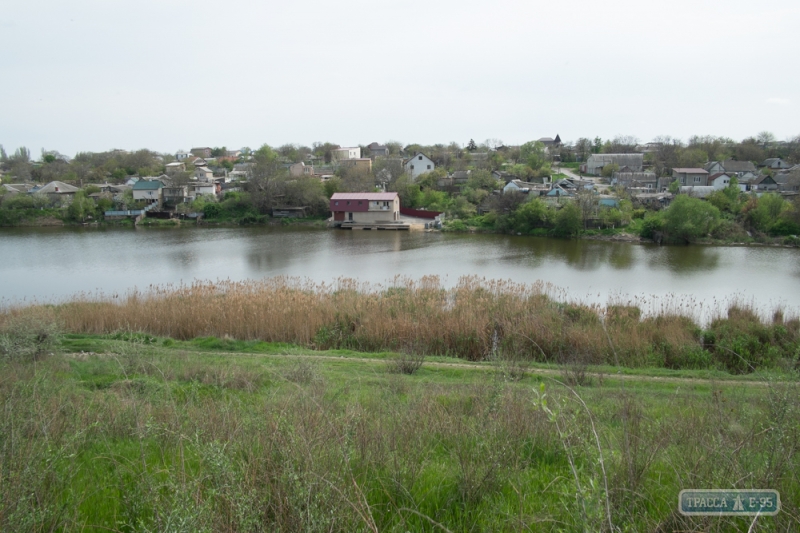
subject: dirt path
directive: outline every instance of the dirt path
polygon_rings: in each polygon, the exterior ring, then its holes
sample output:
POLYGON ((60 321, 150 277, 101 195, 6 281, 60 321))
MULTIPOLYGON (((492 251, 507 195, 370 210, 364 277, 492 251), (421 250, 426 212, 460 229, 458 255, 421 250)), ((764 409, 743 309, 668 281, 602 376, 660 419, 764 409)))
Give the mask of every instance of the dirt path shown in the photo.
MULTIPOLYGON (((655 376, 633 375, 613 373, 585 372, 586 376, 598 379, 612 379, 616 380, 688 384, 720 384, 754 386, 768 386, 776 383, 763 380, 742 380, 655 376)), ((233 352, 190 352, 205 355, 222 355, 282 358, 289 357, 334 362, 358 362, 362 363, 386 365, 388 360, 382 359, 310 354, 257 354, 233 352)), ((454 368, 489 371, 496 370, 497 366, 485 363, 459 362, 441 362, 427 361, 422 365, 429 368, 454 368)), ((562 369, 551 369, 531 368, 526 372, 533 376, 563 377, 562 369)), ((777 383, 794 383, 793 381, 779 380, 777 383)))

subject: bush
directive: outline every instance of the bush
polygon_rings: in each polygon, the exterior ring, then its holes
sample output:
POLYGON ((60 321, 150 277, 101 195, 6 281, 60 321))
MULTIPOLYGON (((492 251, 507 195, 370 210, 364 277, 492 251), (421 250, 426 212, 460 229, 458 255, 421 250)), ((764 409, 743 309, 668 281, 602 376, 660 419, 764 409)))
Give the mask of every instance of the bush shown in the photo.
POLYGON ((715 228, 719 221, 720 217, 719 209, 699 199, 679 194, 664 213, 664 229, 671 241, 681 241, 690 242, 707 235, 715 228))
POLYGON ((573 202, 568 202, 563 207, 556 215, 554 234, 560 237, 571 237, 577 235, 583 227, 583 225, 580 208, 573 202))
POLYGON ((50 314, 38 310, 34 310, 19 314, 7 314, 0 328, 0 358, 13 361, 22 361, 33 360, 52 351, 59 345, 61 336, 61 327, 50 314))

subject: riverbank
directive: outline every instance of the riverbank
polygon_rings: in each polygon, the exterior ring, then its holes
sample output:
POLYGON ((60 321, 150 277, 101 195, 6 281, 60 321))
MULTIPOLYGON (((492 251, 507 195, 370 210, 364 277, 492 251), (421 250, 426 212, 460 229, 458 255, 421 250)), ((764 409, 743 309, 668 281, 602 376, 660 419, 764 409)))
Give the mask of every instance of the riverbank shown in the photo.
POLYGON ((706 325, 696 321, 703 302, 662 307, 654 313, 646 313, 634 300, 601 306, 558 300, 551 287, 538 282, 532 285, 464 278, 455 288, 443 288, 436 277, 419 281, 397 280, 390 286, 373 286, 344 278, 332 285, 282 278, 242 282, 197 282, 179 287, 160 286, 109 297, 85 296, 54 306, 21 305, 8 308, 0 317, 4 322, 48 320, 63 325, 69 333, 109 334, 124 329, 183 340, 207 336, 289 343, 316 349, 350 349, 360 351, 397 351, 413 354, 452 356, 480 362, 499 355, 527 361, 584 366, 602 364, 637 368, 720 370, 742 375, 768 369, 792 371, 800 365, 800 318, 778 307, 768 319, 746 304, 734 303, 716 313, 706 325))
POLYGON ((785 512, 755 521, 775 530, 792 530, 798 522, 791 510, 800 504, 798 441, 800 393, 797 384, 763 376, 750 381, 700 380, 695 376, 635 376, 620 380, 614 372, 577 373, 569 367, 522 367, 506 361, 471 362, 430 357, 411 375, 396 372, 401 354, 310 350, 297 346, 204 338, 185 341, 124 332, 107 335, 69 335, 35 362, 0 360, 0 397, 6 407, 0 414, 3 473, 0 528, 10 531, 168 530, 177 524, 190 531, 292 531, 310 528, 327 531, 552 531, 554 524, 565 530, 695 531, 713 524, 714 531, 743 531, 754 519, 683 517, 677 511, 678 493, 685 488, 739 488, 743 485, 779 490, 785 512))

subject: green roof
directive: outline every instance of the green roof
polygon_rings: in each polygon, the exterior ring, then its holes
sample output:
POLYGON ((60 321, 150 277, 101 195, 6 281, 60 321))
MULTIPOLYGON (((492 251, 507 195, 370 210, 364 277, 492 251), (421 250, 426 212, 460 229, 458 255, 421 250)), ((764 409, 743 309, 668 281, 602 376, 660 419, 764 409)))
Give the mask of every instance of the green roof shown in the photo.
POLYGON ((147 181, 143 180, 139 180, 133 185, 132 190, 158 190, 164 186, 162 182, 158 180, 147 181))

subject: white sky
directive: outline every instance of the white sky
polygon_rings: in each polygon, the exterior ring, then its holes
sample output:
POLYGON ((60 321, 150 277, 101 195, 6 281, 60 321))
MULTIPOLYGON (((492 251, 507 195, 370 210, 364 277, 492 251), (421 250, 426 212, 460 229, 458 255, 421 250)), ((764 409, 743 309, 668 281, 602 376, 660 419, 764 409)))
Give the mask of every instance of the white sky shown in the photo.
POLYGON ((184 0, 3 0, 0 10, 0 142, 8 152, 25 145, 38 157, 41 148, 54 149, 71 156, 80 151, 148 148, 169 153, 194 146, 251 147, 320 141, 351 145, 392 140, 424 143, 500 139, 511 145, 559 133, 564 141, 583 137, 633 135, 645 142, 660 134, 686 139, 693 134, 725 135, 738 140, 768 129, 780 140, 800 134, 800 11, 798 0, 566 0, 562 1, 470 0, 343 1, 287 0, 280 2, 184 0))

